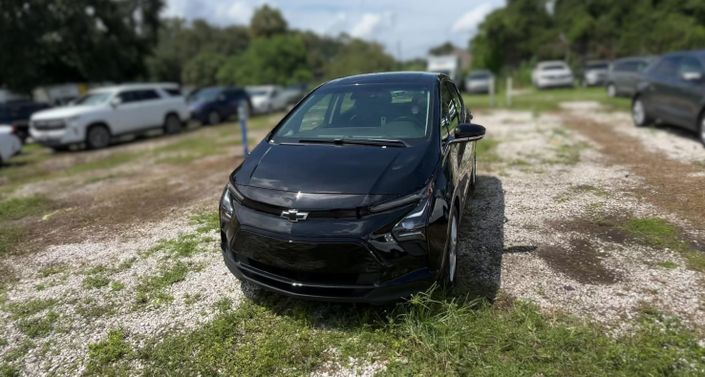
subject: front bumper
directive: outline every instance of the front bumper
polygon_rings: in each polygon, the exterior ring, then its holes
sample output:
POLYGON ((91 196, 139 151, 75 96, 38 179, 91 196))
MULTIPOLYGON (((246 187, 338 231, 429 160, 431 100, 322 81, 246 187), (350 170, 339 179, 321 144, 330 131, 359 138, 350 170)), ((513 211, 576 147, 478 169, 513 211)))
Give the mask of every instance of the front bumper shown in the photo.
POLYGON ((295 297, 322 301, 383 303, 405 297, 431 286, 437 274, 429 265, 428 246, 425 239, 393 242, 395 247, 387 248, 376 239, 373 233, 386 224, 394 222, 404 215, 404 210, 372 216, 362 219, 311 219, 293 224, 285 219, 238 205, 233 219, 221 220, 221 246, 225 262, 233 274, 242 280, 247 280, 272 291, 295 297))
POLYGON ((541 88, 558 87, 570 87, 574 85, 574 81, 573 77, 541 77, 536 81, 537 86, 541 88))
POLYGON ((84 141, 84 135, 80 128, 70 127, 72 128, 66 128, 54 130, 38 130, 30 127, 30 136, 39 144, 51 147, 68 145, 78 143, 84 141))

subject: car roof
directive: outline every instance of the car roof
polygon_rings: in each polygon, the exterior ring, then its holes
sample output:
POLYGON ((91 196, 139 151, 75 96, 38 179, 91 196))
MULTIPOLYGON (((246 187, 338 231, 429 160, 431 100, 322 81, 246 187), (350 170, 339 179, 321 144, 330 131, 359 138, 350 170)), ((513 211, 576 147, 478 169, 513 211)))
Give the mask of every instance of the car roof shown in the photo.
POLYGON ((656 56, 649 55, 645 56, 634 56, 621 58, 614 61, 615 62, 637 61, 650 61, 655 59, 659 57, 656 56))
POLYGON ((326 86, 330 86, 364 84, 395 83, 417 83, 432 84, 436 82, 442 77, 448 77, 441 73, 418 71, 410 71, 408 72, 395 72, 373 73, 363 74, 344 77, 332 80, 323 85, 326 86))
POLYGON ((90 91, 95 93, 100 92, 114 92, 126 90, 154 89, 173 89, 179 88, 179 85, 174 83, 132 83, 130 84, 126 84, 110 86, 103 87, 91 89, 90 91))
POLYGON ((705 49, 701 49, 699 50, 679 51, 671 52, 664 55, 665 56, 686 55, 692 56, 696 56, 700 58, 705 58, 705 49))

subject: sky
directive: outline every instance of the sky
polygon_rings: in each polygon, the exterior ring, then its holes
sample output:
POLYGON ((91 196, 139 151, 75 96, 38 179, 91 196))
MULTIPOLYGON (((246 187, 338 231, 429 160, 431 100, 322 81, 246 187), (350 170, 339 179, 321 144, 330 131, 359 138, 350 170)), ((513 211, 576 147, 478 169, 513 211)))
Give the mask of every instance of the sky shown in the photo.
POLYGON ((469 40, 475 33, 479 24, 489 12, 504 5, 505 0, 166 0, 167 7, 163 14, 167 16, 178 16, 189 20, 201 18, 218 25, 248 24, 254 9, 266 3, 280 10, 291 27, 333 36, 345 32, 353 36, 382 43, 388 52, 398 58, 407 59, 426 56, 429 49, 446 41, 452 41, 456 46, 466 48, 469 40))

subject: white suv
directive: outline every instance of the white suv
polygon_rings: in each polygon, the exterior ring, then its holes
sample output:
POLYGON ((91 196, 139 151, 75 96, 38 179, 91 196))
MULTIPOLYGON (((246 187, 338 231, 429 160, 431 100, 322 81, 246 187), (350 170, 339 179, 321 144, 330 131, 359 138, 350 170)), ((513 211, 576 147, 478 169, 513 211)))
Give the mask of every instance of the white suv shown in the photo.
POLYGON ((569 66, 563 61, 545 61, 537 64, 536 68, 532 71, 532 82, 538 89, 542 89, 552 87, 572 87, 574 84, 574 78, 573 73, 569 66))
POLYGON ((126 134, 137 134, 151 129, 162 128, 165 133, 177 133, 189 117, 189 110, 185 99, 175 84, 130 84, 92 90, 69 106, 40 111, 33 114, 30 121, 30 134, 37 142, 58 150, 65 149, 71 145, 83 143, 90 149, 96 149, 106 147, 113 137, 126 134))

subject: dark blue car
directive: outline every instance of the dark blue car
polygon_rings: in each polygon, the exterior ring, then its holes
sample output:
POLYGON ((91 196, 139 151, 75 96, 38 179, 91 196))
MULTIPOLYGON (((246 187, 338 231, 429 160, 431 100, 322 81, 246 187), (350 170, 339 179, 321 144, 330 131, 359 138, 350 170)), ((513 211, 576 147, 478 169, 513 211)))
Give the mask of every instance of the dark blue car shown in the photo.
POLYGON ((18 99, 0 103, 0 125, 9 125, 13 127, 15 133, 24 144, 29 135, 29 119, 33 113, 50 107, 48 104, 24 99, 18 99))
POLYGON ((235 87, 205 87, 197 90, 188 96, 188 100, 192 119, 197 120, 203 124, 217 124, 225 120, 234 115, 237 115, 238 107, 244 101, 251 110, 250 97, 244 89, 235 87))

